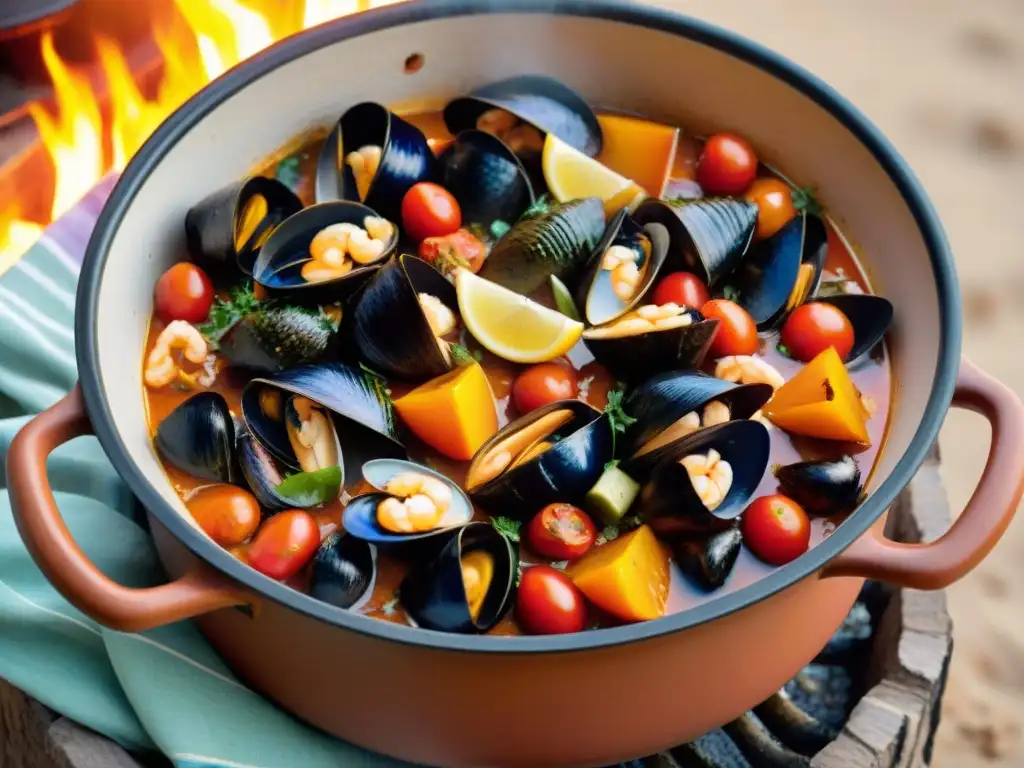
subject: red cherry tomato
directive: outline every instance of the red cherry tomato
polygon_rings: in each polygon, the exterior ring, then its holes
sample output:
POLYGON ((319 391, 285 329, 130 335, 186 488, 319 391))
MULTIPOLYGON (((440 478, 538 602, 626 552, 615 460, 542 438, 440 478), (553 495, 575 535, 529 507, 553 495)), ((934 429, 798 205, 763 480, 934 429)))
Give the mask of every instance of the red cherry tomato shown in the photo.
POLYGON ((207 317, 214 299, 214 289, 211 281, 204 271, 195 265, 187 262, 181 262, 168 269, 158 280, 155 287, 155 306, 157 314, 165 321, 182 320, 193 324, 203 322, 207 317))
POLYGON ((711 136, 706 142, 699 158, 696 171, 697 180, 706 195, 742 195, 755 179, 758 166, 758 160, 754 151, 746 140, 734 134, 722 133, 711 136))
POLYGON ((556 503, 545 507, 531 519, 526 530, 526 543, 528 548, 537 555, 556 561, 577 559, 586 553, 592 546, 596 537, 596 528, 589 516, 582 510, 570 504, 556 503))
POLYGON ((204 488, 191 497, 187 504, 189 511, 198 525, 215 541, 222 546, 229 548, 242 544, 255 532, 259 525, 261 517, 260 504, 252 494, 236 486, 230 485, 216 485, 204 488))
POLYGON ((758 340, 756 324, 748 312, 735 302, 724 299, 717 299, 704 304, 700 311, 706 319, 716 318, 720 320, 720 324, 712 342, 709 353, 712 359, 731 355, 752 355, 758 350, 758 340))
POLYGON ((810 525, 808 517, 800 505, 788 497, 780 494, 758 497, 743 512, 742 531, 745 543, 761 560, 774 565, 784 565, 808 550, 810 535, 810 525))
POLYGON ((486 257, 486 247, 482 241, 466 229, 460 229, 453 233, 437 237, 428 237, 420 243, 418 251, 419 258, 431 264, 443 274, 448 274, 461 266, 476 274, 480 270, 486 257))
POLYGON ((529 367, 519 374, 512 387, 512 398, 518 412, 524 415, 542 406, 559 400, 576 398, 579 393, 575 372, 567 366, 557 363, 543 363, 529 367))
POLYGON ((437 237, 452 234, 461 227, 461 211, 455 198, 445 189, 439 185, 429 182, 421 182, 412 186, 406 193, 403 199, 401 209, 403 227, 407 235, 414 240, 420 241, 428 237, 437 237))
POLYGON ((301 510, 287 510, 274 515, 262 525, 248 548, 248 561, 253 568, 273 579, 284 580, 298 572, 312 558, 320 543, 319 527, 312 516, 301 510))
POLYGON ((585 628, 586 616, 586 604, 582 593, 565 574, 547 565, 534 565, 524 569, 516 595, 515 618, 521 629, 528 634, 558 634, 579 632, 585 628))
POLYGON ((756 179, 746 193, 745 198, 759 206, 755 235, 757 239, 765 239, 772 236, 797 215, 790 187, 781 180, 772 178, 756 179))
POLYGON ((798 307, 789 315, 781 331, 781 341, 793 358, 804 363, 808 362, 830 346, 834 347, 841 360, 846 361, 851 353, 854 343, 854 333, 852 323, 841 310, 829 304, 821 302, 811 302, 798 307))
POLYGON ((698 309, 706 304, 711 298, 707 288, 701 280, 696 275, 686 272, 674 272, 665 276, 658 284, 653 295, 653 304, 662 305, 672 303, 679 305, 698 309))

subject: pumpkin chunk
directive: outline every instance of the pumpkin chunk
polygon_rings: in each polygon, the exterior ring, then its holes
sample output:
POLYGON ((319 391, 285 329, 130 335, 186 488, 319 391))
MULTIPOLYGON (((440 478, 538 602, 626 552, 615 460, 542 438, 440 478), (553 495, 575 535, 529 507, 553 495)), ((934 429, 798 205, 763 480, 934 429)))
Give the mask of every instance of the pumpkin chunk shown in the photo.
POLYGON ((651 196, 660 197, 673 167, 679 131, 673 127, 634 117, 622 115, 602 115, 597 117, 603 134, 602 149, 596 160, 621 175, 634 180, 651 196))

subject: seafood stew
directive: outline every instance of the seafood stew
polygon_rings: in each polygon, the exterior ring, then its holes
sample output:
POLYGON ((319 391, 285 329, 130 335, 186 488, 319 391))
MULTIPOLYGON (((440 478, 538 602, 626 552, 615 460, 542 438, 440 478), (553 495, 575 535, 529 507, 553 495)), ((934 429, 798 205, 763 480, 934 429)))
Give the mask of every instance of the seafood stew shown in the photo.
POLYGON ((302 137, 247 179, 198 201, 185 219, 189 257, 160 277, 144 363, 145 396, 157 454, 197 527, 252 568, 340 608, 444 632, 533 634, 572 632, 660 618, 751 583, 822 541, 856 506, 884 441, 892 388, 883 339, 893 316, 890 302, 873 294, 848 245, 812 195, 761 163, 745 139, 724 132, 703 139, 636 116, 596 112, 559 82, 535 76, 505 81, 457 99, 437 112, 396 115, 379 103, 352 106, 326 137, 302 137))

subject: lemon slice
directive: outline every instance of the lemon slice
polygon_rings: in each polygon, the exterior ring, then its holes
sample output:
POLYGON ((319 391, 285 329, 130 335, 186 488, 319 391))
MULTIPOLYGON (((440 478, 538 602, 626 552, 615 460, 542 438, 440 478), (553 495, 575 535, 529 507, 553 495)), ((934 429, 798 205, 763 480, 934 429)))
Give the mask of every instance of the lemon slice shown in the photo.
POLYGON ((603 201, 606 216, 612 216, 624 207, 633 207, 645 197, 645 191, 633 181, 617 173, 564 142, 553 134, 548 134, 545 140, 542 159, 543 175, 552 195, 560 202, 589 197, 598 197, 603 201))
POLYGON ((466 326, 478 342, 494 354, 510 361, 521 363, 535 363, 547 361, 566 354, 579 340, 584 328, 583 324, 514 292, 480 277, 465 269, 459 269, 455 280, 460 313, 466 326))

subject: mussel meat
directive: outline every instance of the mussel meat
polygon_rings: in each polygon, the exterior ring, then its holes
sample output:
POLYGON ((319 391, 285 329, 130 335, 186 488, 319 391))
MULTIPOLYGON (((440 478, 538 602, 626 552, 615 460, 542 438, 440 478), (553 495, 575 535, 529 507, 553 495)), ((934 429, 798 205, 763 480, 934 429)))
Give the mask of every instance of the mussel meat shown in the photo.
POLYGON ((367 206, 349 201, 332 201, 311 206, 290 217, 275 229, 262 248, 253 268, 253 279, 272 295, 288 295, 291 300, 311 304, 323 304, 337 301, 350 294, 387 260, 398 245, 398 231, 396 226, 367 206))
POLYGON ((382 267, 354 300, 348 325, 349 341, 360 358, 369 366, 385 375, 405 379, 420 380, 441 376, 453 367, 450 345, 443 337, 455 330, 458 305, 455 289, 438 271, 425 262, 413 256, 402 254, 382 267))
POLYGON ((363 494, 351 500, 345 508, 342 523, 345 530, 352 535, 382 546, 422 540, 464 525, 472 519, 473 511, 472 505, 459 486, 445 476, 425 466, 397 459, 377 459, 364 464, 362 470, 363 478, 379 492, 363 494))
POLYGON ((438 554, 414 567, 399 586, 399 598, 407 614, 419 627, 455 633, 483 633, 497 624, 511 606, 517 559, 507 538, 486 522, 467 523, 455 532, 438 554))
POLYGON ((732 526, 720 532, 714 533, 705 538, 685 538, 673 540, 670 545, 674 556, 684 574, 705 590, 715 590, 724 584, 732 570, 740 552, 743 536, 738 526, 732 526))
POLYGON ((892 303, 883 297, 871 294, 863 294, 847 293, 818 298, 813 301, 830 304, 844 313, 853 327, 854 335, 854 345, 846 361, 848 365, 856 361, 873 349, 884 336, 892 321, 894 309, 892 303))
POLYGON ((251 275, 259 251, 274 228, 287 218, 302 209, 302 202, 288 188, 276 180, 258 176, 246 178, 212 193, 190 209, 185 216, 185 232, 190 259, 218 281, 232 282, 242 275, 251 275))
POLYGON ((728 529, 733 519, 740 515, 760 482, 768 463, 770 448, 770 437, 767 429, 760 421, 738 420, 706 428, 666 447, 662 463, 657 466, 643 487, 636 503, 641 518, 660 536, 667 538, 678 536, 688 537, 704 535, 728 529))
POLYGON ((572 282, 593 252, 605 231, 604 210, 600 198, 584 198, 564 203, 553 204, 549 210, 521 220, 496 243, 479 273, 482 277, 524 295, 528 295, 547 282, 552 274, 565 281, 572 282))
POLYGON ((525 519, 547 504, 558 502, 579 503, 598 479, 612 456, 613 446, 611 426, 607 416, 586 403, 575 400, 562 400, 537 409, 507 425, 486 442, 473 457, 466 478, 466 488, 473 500, 493 513, 525 519))
POLYGON ((843 455, 839 460, 808 461, 777 467, 774 472, 784 493, 793 498, 810 514, 825 516, 849 510, 857 503, 861 486, 861 473, 856 461, 851 455, 843 455))
POLYGON ((753 237, 758 211, 757 205, 748 201, 729 198, 704 198, 691 201, 668 202, 661 200, 648 200, 640 204, 632 215, 637 224, 645 227, 652 222, 664 225, 669 234, 668 260, 673 269, 684 269, 694 272, 710 287, 715 287, 723 278, 734 270, 746 253, 753 237))
POLYGON ((619 379, 628 382, 641 381, 666 370, 698 368, 703 362, 720 323, 719 319, 705 319, 697 310, 672 304, 658 305, 646 304, 607 324, 587 329, 583 333, 582 338, 594 357, 619 379))
POLYGON ((380 104, 372 102, 363 102, 352 107, 345 112, 326 139, 318 159, 315 185, 317 202, 339 199, 360 201, 391 221, 401 221, 401 201, 406 193, 415 183, 436 180, 436 160, 422 132, 380 104))
POLYGON ((314 556, 309 594, 314 598, 338 608, 356 610, 372 596, 376 575, 376 552, 373 546, 367 542, 336 530, 325 538, 314 556))
POLYGON ((155 436, 155 447, 162 458, 175 467, 197 478, 224 483, 235 483, 238 479, 235 449, 235 427, 227 402, 221 394, 214 392, 202 392, 191 397, 179 405, 160 423, 155 436))
POLYGON ((314 309, 288 305, 276 306, 272 304, 253 311, 241 319, 220 341, 220 351, 232 366, 258 374, 270 374, 279 370, 327 359, 337 339, 341 313, 340 306, 314 309))

